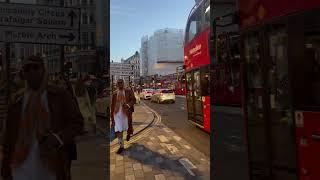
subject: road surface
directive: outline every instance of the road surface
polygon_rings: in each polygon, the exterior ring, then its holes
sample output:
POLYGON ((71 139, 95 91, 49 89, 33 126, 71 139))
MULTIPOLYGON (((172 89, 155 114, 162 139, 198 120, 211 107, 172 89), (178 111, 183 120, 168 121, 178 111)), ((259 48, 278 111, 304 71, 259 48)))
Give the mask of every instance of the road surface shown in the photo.
POLYGON ((161 115, 162 121, 163 123, 188 142, 201 152, 210 157, 210 135, 199 128, 189 123, 187 119, 186 103, 186 99, 183 97, 176 97, 176 102, 173 104, 159 104, 150 102, 150 100, 144 100, 145 103, 154 110, 161 115))

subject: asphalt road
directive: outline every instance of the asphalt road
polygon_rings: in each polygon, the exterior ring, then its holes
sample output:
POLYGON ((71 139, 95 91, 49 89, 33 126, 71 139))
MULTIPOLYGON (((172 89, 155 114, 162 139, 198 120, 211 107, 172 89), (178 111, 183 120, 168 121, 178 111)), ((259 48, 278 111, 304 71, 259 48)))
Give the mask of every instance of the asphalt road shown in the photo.
POLYGON ((161 115, 162 122, 176 133, 187 141, 201 152, 210 157, 210 135, 199 128, 189 123, 187 119, 186 103, 186 99, 182 97, 176 97, 176 102, 173 104, 159 104, 150 102, 150 100, 144 100, 145 103, 154 110, 161 115))

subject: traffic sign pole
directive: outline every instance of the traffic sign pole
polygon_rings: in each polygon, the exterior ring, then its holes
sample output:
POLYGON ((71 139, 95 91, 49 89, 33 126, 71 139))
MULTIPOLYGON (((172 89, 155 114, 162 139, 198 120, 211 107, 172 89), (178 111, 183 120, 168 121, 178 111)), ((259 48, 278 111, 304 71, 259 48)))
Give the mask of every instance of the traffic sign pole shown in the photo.
MULTIPOLYGON (((62 75, 64 78, 65 79, 64 65, 65 61, 65 56, 64 45, 61 45, 60 48, 60 70, 62 74, 62 75)), ((64 5, 64 0, 60 0, 60 6, 63 7, 64 5)), ((73 21, 72 24, 73 26, 73 21)))
MULTIPOLYGON (((12 45, 8 42, 6 42, 5 45, 5 49, 6 65, 6 69, 7 73, 6 71, 7 87, 7 104, 9 104, 10 96, 10 81, 11 77, 9 76, 11 76, 10 71, 10 64, 11 66, 10 59, 11 51, 10 46, 12 45)), ((10 0, 6 0, 7 3, 10 3, 10 0)))

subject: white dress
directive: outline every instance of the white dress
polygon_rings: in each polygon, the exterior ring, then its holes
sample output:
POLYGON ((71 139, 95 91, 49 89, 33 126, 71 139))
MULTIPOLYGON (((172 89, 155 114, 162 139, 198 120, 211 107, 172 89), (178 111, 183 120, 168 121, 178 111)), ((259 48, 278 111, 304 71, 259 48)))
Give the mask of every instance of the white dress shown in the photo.
POLYGON ((128 129, 128 118, 123 111, 122 106, 123 105, 121 105, 118 112, 114 115, 115 128, 115 132, 120 132, 127 131, 128 129))

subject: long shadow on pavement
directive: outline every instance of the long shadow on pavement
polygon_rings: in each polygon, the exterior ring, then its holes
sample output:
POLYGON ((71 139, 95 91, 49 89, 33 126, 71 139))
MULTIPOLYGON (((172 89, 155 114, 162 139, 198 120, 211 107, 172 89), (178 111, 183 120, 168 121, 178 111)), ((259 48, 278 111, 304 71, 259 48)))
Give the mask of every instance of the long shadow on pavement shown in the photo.
MULTIPOLYGON (((133 159, 137 161, 143 165, 151 166, 153 170, 153 172, 160 172, 157 174, 162 174, 161 170, 170 171, 172 175, 174 172, 176 175, 184 177, 186 179, 200 179, 193 176, 191 176, 187 170, 184 167, 178 160, 180 159, 176 158, 170 158, 157 152, 151 150, 147 147, 141 144, 136 143, 132 143, 126 150, 123 156, 133 159)), ((192 168, 192 172, 197 176, 201 176, 197 170, 193 169, 192 168)))

